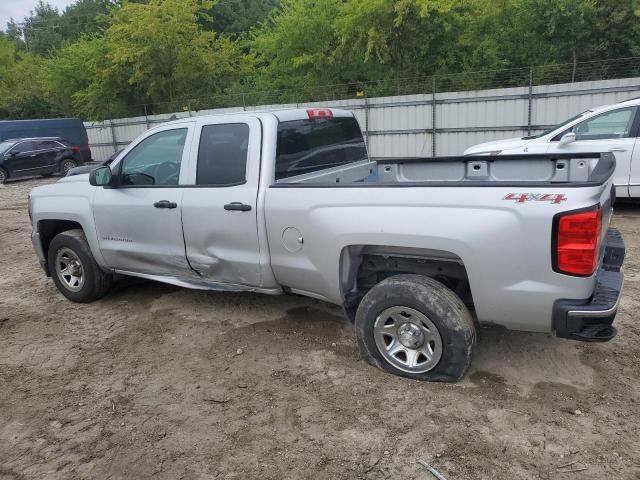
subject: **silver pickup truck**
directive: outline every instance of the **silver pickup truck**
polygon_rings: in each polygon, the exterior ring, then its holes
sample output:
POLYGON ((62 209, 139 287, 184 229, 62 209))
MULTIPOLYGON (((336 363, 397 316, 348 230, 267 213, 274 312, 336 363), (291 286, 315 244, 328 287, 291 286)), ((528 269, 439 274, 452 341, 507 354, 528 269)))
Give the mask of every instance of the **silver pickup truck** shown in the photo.
POLYGON ((476 323, 491 323, 517 330, 553 333, 559 337, 587 341, 607 341, 615 336, 614 319, 623 283, 624 242, 617 231, 609 227, 615 190, 610 180, 616 164, 612 154, 531 155, 369 160, 359 124, 350 112, 332 109, 299 109, 196 117, 165 123, 146 132, 119 154, 110 165, 33 189, 29 203, 33 229, 32 240, 41 264, 63 295, 75 302, 95 301, 106 294, 115 274, 135 276, 195 289, 305 295, 343 306, 346 316, 354 322, 361 354, 370 363, 394 374, 424 380, 457 381, 470 365, 476 339, 476 323))

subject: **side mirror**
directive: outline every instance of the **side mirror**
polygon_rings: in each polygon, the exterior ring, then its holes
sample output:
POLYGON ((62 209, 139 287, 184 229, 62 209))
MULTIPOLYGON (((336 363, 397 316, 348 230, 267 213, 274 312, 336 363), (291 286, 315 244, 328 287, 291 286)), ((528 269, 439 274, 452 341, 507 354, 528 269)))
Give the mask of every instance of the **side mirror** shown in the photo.
POLYGON ((89 183, 93 186, 113 186, 113 175, 110 168, 107 166, 101 166, 91 171, 89 177, 89 183))
POLYGON ((576 140, 576 134, 573 132, 568 132, 562 136, 559 142, 559 146, 563 146, 573 142, 576 140))
POLYGON ((19 153, 15 151, 11 151, 7 153, 7 156, 11 158, 16 157, 18 154, 19 153))

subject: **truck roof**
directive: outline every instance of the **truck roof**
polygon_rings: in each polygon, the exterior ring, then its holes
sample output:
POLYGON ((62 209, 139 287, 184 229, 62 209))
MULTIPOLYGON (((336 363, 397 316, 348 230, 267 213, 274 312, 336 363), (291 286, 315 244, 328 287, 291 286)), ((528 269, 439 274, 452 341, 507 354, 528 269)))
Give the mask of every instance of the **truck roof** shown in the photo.
POLYGON ((256 110, 240 112, 232 112, 216 114, 210 114, 193 117, 187 117, 162 123, 163 126, 174 124, 179 124, 186 123, 193 120, 194 118, 199 119, 217 118, 227 116, 241 116, 252 117, 269 115, 273 115, 280 121, 286 121, 308 119, 310 110, 330 110, 333 117, 353 117, 353 113, 349 110, 321 107, 311 107, 307 108, 284 109, 264 110, 256 110))

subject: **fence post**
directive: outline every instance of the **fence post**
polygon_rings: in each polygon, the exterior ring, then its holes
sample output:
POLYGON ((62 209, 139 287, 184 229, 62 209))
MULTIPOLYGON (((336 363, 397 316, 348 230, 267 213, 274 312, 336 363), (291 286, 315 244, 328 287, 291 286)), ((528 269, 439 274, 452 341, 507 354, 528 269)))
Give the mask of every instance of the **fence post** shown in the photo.
POLYGON ((118 146, 113 118, 108 121, 110 122, 111 136, 113 151, 115 154, 118 150, 118 146))
POLYGON ((147 130, 150 128, 150 124, 148 116, 148 113, 146 104, 143 104, 144 109, 145 119, 146 128, 147 130))
POLYGON ((365 134, 366 144, 369 149, 369 110, 368 95, 367 90, 365 85, 363 89, 364 91, 364 95, 365 117, 365 134))
POLYGON ((432 156, 435 157, 436 155, 436 79, 435 74, 432 78, 432 156))
POLYGON ((532 119, 532 105, 533 95, 533 69, 534 68, 530 67, 529 72, 529 80, 528 99, 528 103, 527 126, 527 135, 529 136, 531 135, 532 119))

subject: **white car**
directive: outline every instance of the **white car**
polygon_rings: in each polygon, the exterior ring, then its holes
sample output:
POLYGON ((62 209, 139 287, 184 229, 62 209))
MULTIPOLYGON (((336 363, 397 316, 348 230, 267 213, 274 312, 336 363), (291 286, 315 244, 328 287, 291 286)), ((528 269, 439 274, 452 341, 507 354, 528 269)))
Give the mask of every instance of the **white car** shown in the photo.
POLYGON ((478 155, 485 154, 500 155, 527 153, 550 153, 613 152, 616 159, 615 181, 617 197, 640 197, 640 123, 638 112, 640 98, 610 105, 588 110, 540 134, 526 137, 506 139, 478 144, 465 150, 464 155, 478 155))

